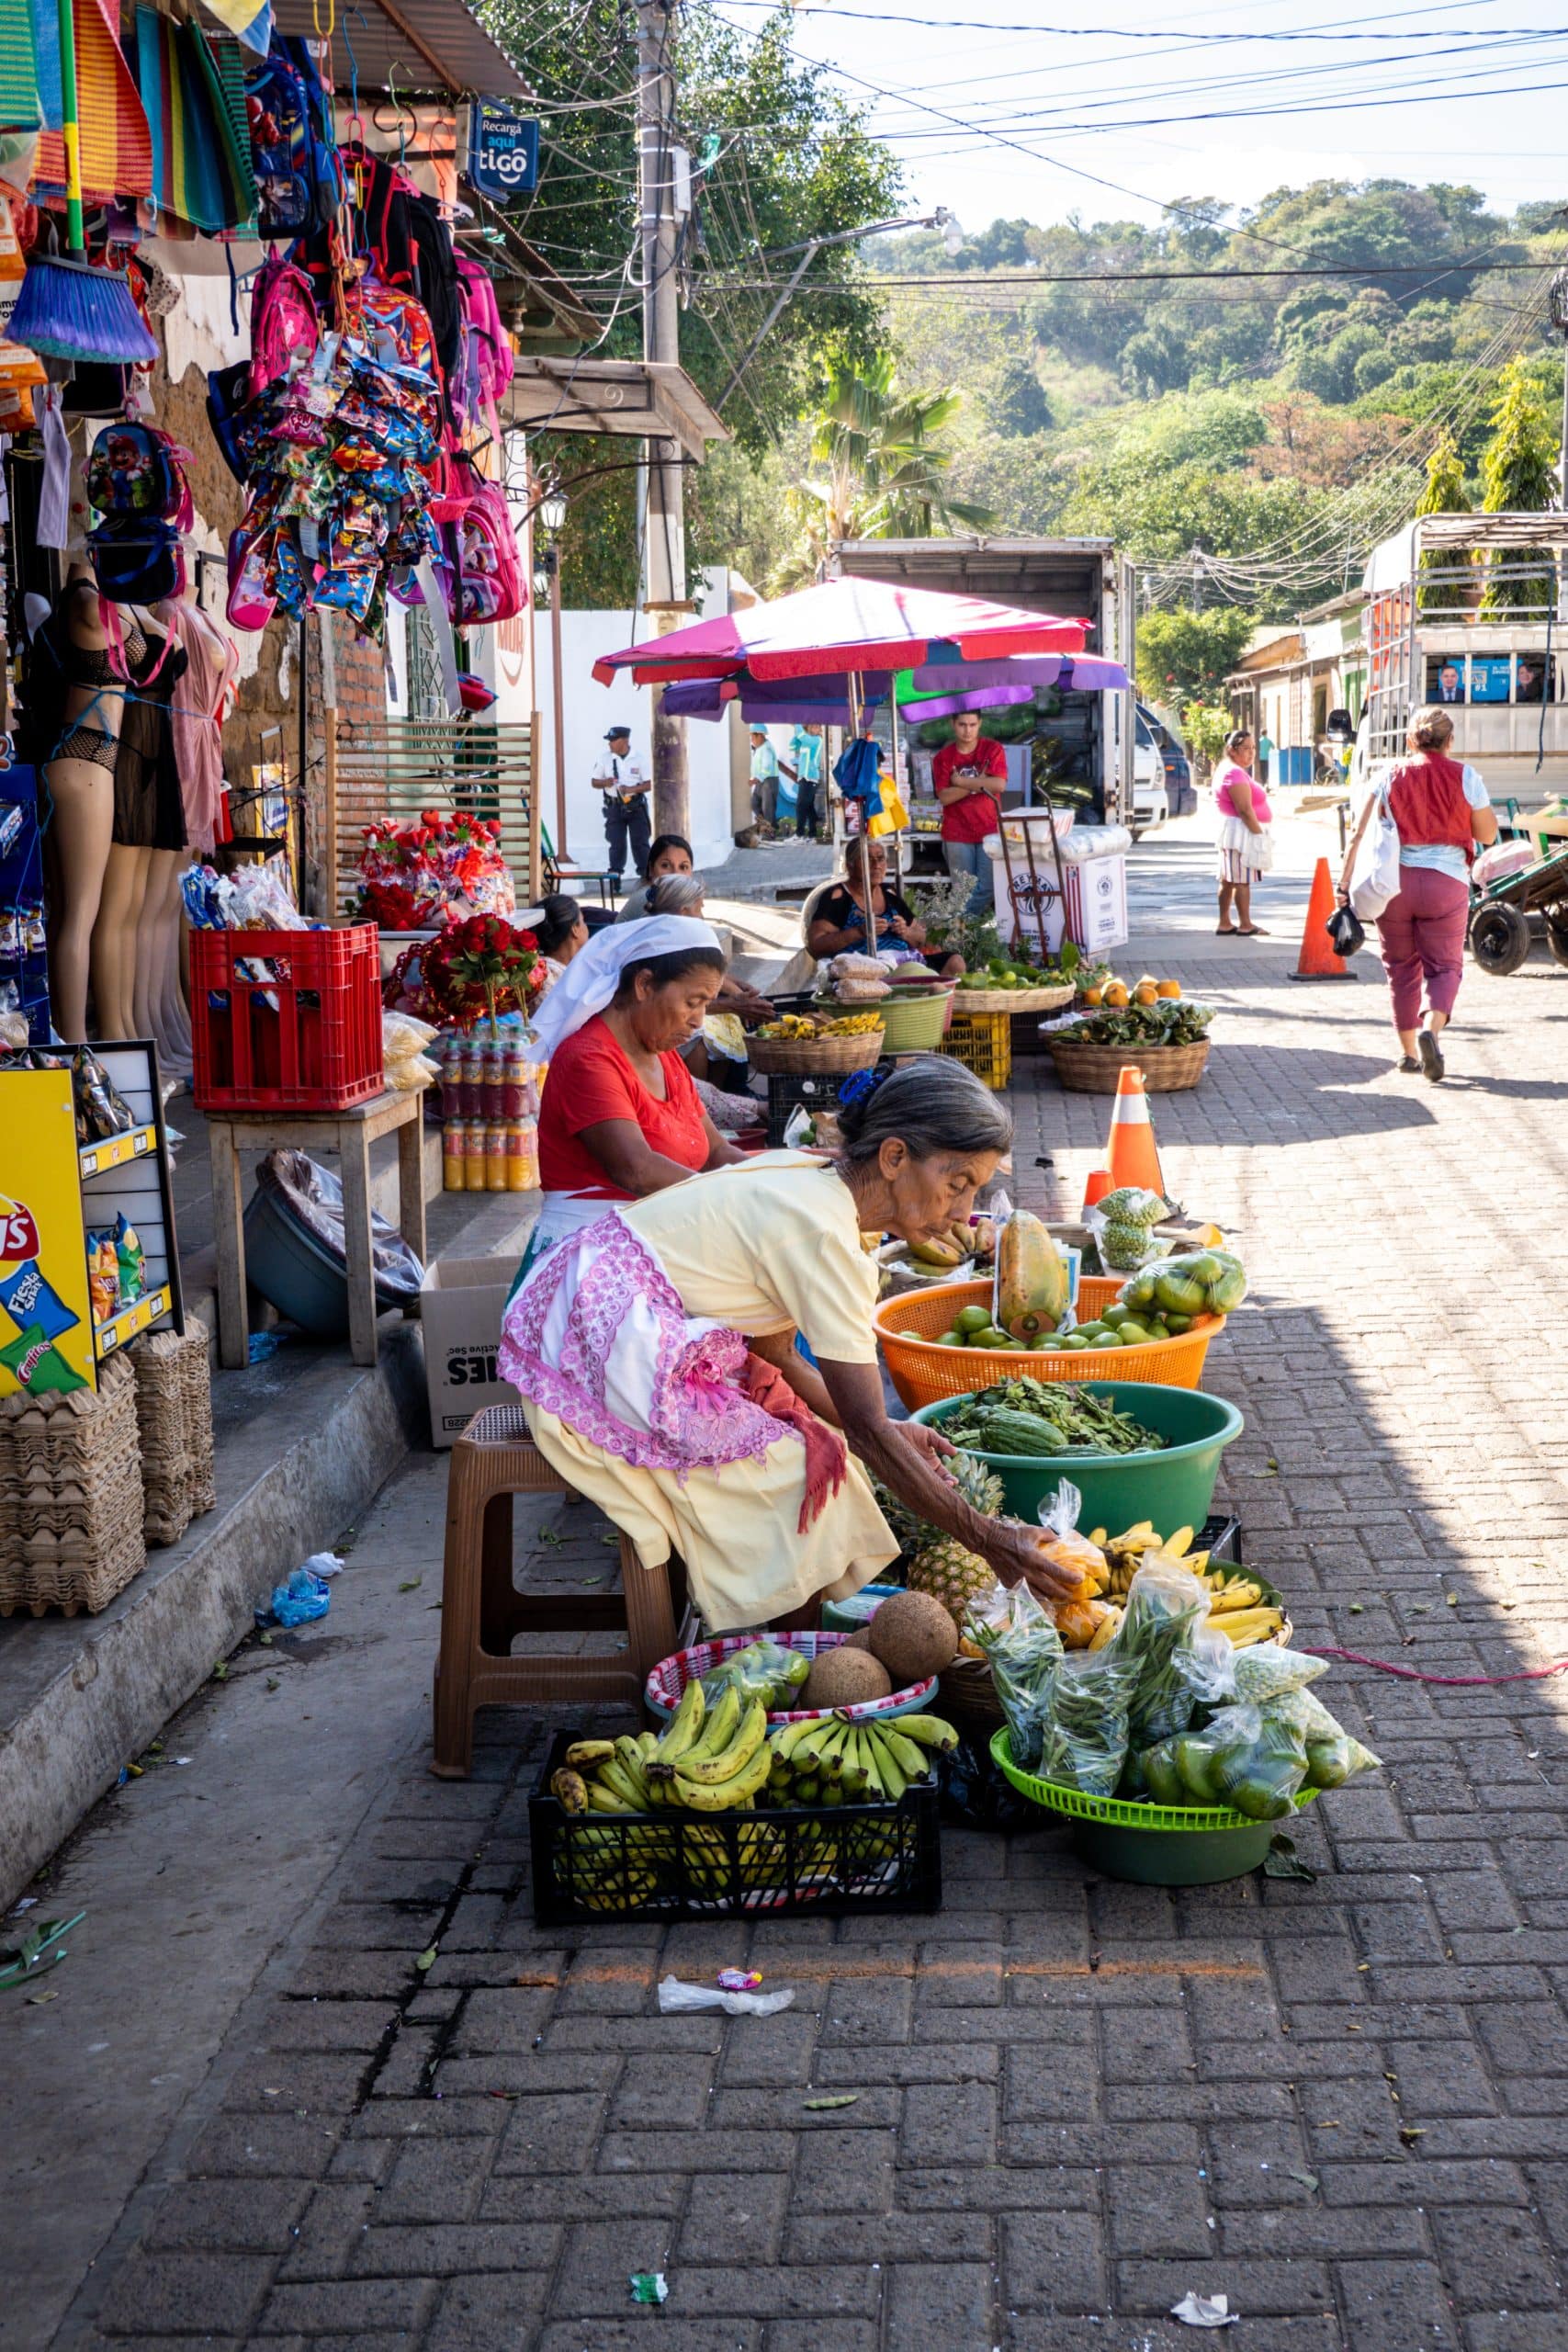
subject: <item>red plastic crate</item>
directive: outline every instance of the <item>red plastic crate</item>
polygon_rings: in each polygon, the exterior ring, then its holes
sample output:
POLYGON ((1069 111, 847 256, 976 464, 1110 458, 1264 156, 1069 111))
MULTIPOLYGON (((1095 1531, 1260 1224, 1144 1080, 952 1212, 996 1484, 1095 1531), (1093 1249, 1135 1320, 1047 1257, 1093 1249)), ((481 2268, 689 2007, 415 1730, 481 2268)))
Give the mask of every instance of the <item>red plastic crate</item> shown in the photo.
POLYGON ((323 931, 241 932, 197 930, 190 933, 195 1102, 203 1110, 342 1110, 378 1095, 384 1084, 378 928, 372 923, 323 931))

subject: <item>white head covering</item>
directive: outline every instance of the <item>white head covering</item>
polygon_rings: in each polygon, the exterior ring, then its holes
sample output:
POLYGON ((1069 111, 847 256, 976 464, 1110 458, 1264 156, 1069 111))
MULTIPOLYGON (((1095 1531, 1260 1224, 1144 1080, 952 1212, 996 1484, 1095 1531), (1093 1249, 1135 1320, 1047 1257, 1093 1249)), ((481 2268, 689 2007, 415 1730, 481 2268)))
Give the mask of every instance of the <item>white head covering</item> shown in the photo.
POLYGON ((566 1039, 611 1004, 626 966, 648 957, 701 946, 723 952, 718 936, 706 922, 688 917, 655 916, 602 928, 568 965, 531 1022, 535 1036, 548 1058, 566 1039))

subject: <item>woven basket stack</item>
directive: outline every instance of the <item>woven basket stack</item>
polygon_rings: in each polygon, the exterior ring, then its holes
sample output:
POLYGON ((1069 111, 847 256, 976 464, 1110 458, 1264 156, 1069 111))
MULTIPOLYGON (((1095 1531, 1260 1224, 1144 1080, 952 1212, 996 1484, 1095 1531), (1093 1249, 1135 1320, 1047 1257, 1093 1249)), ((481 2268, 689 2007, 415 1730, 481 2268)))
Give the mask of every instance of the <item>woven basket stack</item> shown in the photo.
POLYGON ((183 1337, 173 1330, 149 1334, 134 1342, 128 1353, 136 1379, 136 1410, 140 1429, 145 1539, 152 1546, 175 1544, 193 1519, 214 1507, 212 1421, 206 1327, 193 1317, 183 1337))
POLYGON ((37 1616, 54 1607, 68 1615, 101 1611, 145 1566, 136 1377, 129 1363, 113 1357, 100 1369, 98 1389, 34 1396, 19 1392, 0 1400, 0 1616, 26 1609, 37 1616))

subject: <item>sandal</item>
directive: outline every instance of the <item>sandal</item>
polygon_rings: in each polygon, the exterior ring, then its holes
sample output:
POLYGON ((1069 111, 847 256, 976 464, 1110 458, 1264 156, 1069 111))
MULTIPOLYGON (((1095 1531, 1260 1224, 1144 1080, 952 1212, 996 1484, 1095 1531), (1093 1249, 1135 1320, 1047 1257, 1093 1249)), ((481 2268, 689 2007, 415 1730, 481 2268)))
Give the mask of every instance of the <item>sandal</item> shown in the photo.
POLYGON ((1421 1064, 1417 1057, 1404 1054, 1395 1066, 1397 1072, 1404 1074, 1416 1074, 1421 1069, 1421 1064))
POLYGON ((1237 935, 1246 936, 1266 936, 1270 935, 1264 927, 1254 925, 1240 927, 1237 935))
POLYGON ((1432 1082, 1441 1081, 1445 1075, 1445 1063, 1436 1037, 1430 1031, 1424 1030, 1418 1034, 1417 1045, 1422 1072, 1432 1082))
POLYGON ((1239 927, 1234 925, 1228 926, 1217 926, 1215 935, 1223 937, 1242 935, 1239 927))

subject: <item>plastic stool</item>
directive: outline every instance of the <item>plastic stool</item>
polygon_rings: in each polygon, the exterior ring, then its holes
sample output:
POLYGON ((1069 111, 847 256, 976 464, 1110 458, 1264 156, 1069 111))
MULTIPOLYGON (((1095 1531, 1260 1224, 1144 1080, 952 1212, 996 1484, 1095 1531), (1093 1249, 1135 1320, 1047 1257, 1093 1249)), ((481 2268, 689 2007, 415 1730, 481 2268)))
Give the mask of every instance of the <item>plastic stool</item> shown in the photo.
POLYGON ((621 1593, 536 1596, 518 1591, 513 1580, 513 1496, 517 1493, 573 1492, 533 1443, 520 1407, 501 1404, 478 1414, 452 1450, 446 1531, 441 1639, 434 1687, 434 1772, 459 1779, 470 1773, 474 1715, 480 1706, 601 1701, 640 1709, 647 1673, 677 1646, 669 1562, 646 1567, 629 1537, 620 1536, 621 1593), (608 1629, 626 1629, 626 1647, 608 1657, 510 1656, 512 1643, 519 1634, 608 1629))

